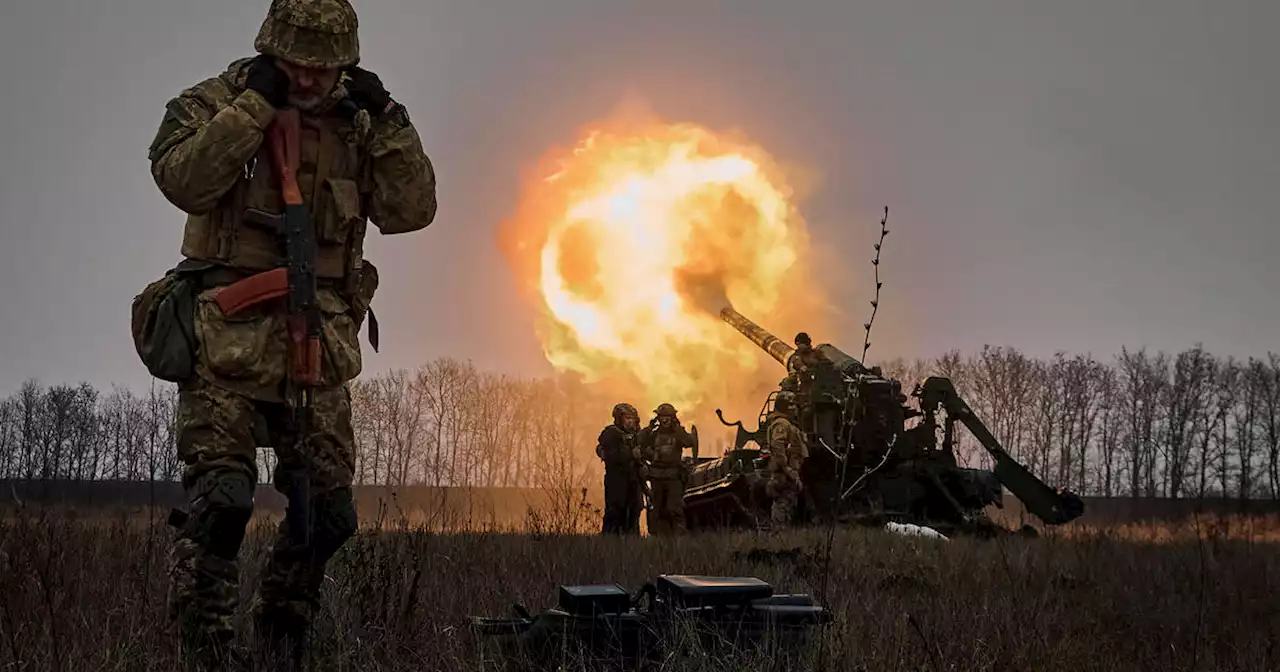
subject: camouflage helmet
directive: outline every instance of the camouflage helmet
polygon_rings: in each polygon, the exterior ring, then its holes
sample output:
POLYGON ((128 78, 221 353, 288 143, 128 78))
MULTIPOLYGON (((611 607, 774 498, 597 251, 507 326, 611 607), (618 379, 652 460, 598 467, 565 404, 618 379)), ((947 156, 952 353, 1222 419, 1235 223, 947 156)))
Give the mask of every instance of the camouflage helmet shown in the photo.
POLYGON ((321 69, 353 66, 359 62, 358 23, 356 13, 348 0, 273 0, 266 18, 262 24, 254 44, 259 53, 281 59, 300 66, 321 69))
POLYGON ((811 345, 811 340, 809 335, 805 332, 800 332, 796 334, 794 340, 794 344, 798 346, 803 345, 811 345))
POLYGON ((619 421, 623 418, 628 416, 638 418, 640 417, 636 408, 630 404, 623 402, 615 405, 612 410, 612 415, 615 421, 619 421))
POLYGON ((657 416, 661 417, 665 416, 674 417, 677 415, 677 411, 673 405, 669 403, 663 403, 656 408, 654 412, 657 416))

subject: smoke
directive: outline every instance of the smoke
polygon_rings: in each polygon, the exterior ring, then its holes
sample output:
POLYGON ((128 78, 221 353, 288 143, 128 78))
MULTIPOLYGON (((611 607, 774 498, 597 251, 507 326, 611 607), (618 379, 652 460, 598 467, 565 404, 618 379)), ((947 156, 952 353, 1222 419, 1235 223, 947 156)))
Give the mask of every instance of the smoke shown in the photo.
POLYGON ((715 272, 702 272, 683 269, 676 272, 675 278, 677 291, 695 307, 709 314, 717 318, 724 307, 732 307, 732 303, 728 297, 723 275, 715 272))

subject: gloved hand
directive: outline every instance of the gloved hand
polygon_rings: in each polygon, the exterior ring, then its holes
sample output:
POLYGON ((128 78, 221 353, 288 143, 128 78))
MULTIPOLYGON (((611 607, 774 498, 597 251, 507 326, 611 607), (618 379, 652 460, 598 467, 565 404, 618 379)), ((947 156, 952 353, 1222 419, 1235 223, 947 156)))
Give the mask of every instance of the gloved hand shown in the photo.
POLYGON ((287 74, 276 66, 272 58, 264 55, 259 55, 252 60, 247 71, 246 88, 258 92, 274 107, 281 108, 287 104, 290 86, 290 81, 287 74))
POLYGON ((352 101, 360 108, 368 111, 371 116, 376 119, 384 113, 392 102, 392 98, 385 88, 379 77, 373 72, 357 67, 351 67, 346 73, 349 79, 346 83, 348 94, 352 101))

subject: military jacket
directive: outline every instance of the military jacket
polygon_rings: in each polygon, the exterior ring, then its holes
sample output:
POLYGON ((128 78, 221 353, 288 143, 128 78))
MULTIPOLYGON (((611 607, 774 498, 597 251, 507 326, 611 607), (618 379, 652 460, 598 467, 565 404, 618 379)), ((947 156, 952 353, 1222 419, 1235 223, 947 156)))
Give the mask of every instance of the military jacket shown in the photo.
POLYGON ((777 415, 768 422, 767 439, 770 452, 769 469, 775 476, 784 476, 793 480, 798 480, 801 467, 809 455, 805 438, 801 430, 785 416, 777 415))
MULTIPOLYGON (((153 177, 164 197, 187 214, 181 252, 187 259, 214 264, 228 274, 209 284, 197 299, 195 326, 197 341, 196 372, 210 381, 259 399, 278 402, 286 368, 286 337, 283 302, 229 317, 222 314, 212 299, 217 285, 285 264, 285 246, 271 218, 283 212, 283 201, 264 137, 276 110, 258 93, 244 88, 249 58, 232 62, 222 74, 202 81, 171 99, 149 152, 153 177)), ((436 209, 435 173, 416 131, 404 113, 373 121, 365 111, 352 113, 341 81, 319 108, 303 113, 298 182, 316 232, 318 293, 324 343, 321 372, 327 385, 339 385, 359 375, 363 365, 357 333, 377 285, 376 269, 363 258, 363 245, 368 221, 386 235, 421 230, 434 220, 436 209)))
POLYGON ((692 436, 681 425, 677 425, 670 430, 664 430, 659 427, 642 429, 641 450, 644 459, 649 463, 651 477, 656 478, 669 478, 684 475, 684 466, 682 460, 684 448, 691 448, 695 445, 692 436))

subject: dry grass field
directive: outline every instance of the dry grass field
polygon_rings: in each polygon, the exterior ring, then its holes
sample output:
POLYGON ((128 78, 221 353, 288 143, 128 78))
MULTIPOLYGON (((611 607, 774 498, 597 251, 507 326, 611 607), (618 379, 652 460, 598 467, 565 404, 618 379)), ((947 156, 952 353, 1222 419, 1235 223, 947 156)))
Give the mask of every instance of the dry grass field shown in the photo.
MULTIPOLYGON (((616 582, 633 590, 662 572, 758 576, 782 591, 814 593, 833 609, 835 618, 806 653, 806 666, 788 663, 786 669, 867 670, 1280 670, 1280 526, 1272 519, 1213 518, 1158 525, 1073 528, 1039 538, 955 539, 947 542, 892 536, 877 529, 837 529, 831 538, 830 565, 823 575, 827 530, 794 531, 778 535, 714 534, 667 540, 648 538, 616 539, 568 532, 596 521, 550 510, 529 517, 527 534, 495 531, 442 533, 388 514, 379 525, 375 516, 332 563, 311 663, 319 670, 498 670, 488 648, 470 635, 468 615, 508 616, 517 601, 534 611, 554 605, 558 584, 616 582), (771 557, 741 553, 753 549, 799 551, 771 557)), ((76 509, 27 508, 0 519, 0 670, 182 670, 165 621, 166 557, 170 535, 158 511, 152 523, 132 512, 85 514, 76 509)), ((781 660, 745 656, 673 660, 664 670, 760 670, 778 667, 781 660)), ((242 558, 245 595, 255 588, 272 522, 264 516, 254 521, 242 558)), ((569 655, 560 669, 580 669, 569 655)))

